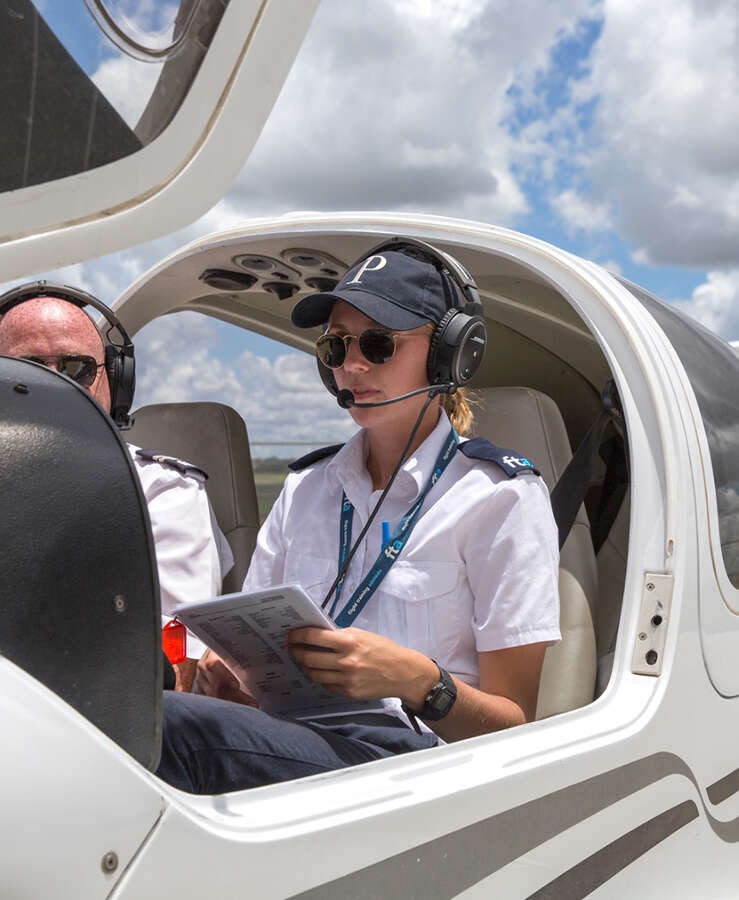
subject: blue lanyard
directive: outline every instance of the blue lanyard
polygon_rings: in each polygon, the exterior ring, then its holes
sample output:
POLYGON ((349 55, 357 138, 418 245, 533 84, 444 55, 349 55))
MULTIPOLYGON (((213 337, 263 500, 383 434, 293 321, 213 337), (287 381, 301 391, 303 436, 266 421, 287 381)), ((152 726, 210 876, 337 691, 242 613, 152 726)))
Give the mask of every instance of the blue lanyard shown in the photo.
MULTIPOLYGON (((449 437, 439 454, 430 477, 416 501, 402 518, 395 532, 383 545, 373 566, 357 588, 345 607, 335 619, 336 624, 342 628, 351 625, 362 610, 402 551, 419 517, 423 503, 428 493, 439 479, 454 455, 458 444, 458 436, 452 427, 449 437)), ((340 525, 339 570, 348 556, 351 538, 354 507, 343 492, 340 525)), ((337 607, 344 579, 343 576, 336 586, 335 598, 331 611, 332 616, 337 607)))

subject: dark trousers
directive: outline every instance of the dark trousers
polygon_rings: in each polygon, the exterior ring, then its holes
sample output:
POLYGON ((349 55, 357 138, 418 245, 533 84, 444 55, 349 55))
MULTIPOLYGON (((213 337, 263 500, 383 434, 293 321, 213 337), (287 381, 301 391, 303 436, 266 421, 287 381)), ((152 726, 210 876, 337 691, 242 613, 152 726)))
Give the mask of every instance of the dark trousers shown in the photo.
POLYGON ((184 791, 199 794, 216 794, 269 784, 347 767, 363 762, 434 746, 438 743, 436 735, 425 733, 420 735, 393 716, 369 713, 323 721, 299 721, 268 714, 250 707, 198 695, 166 691, 163 695, 163 732, 162 755, 157 773, 163 780, 184 791))

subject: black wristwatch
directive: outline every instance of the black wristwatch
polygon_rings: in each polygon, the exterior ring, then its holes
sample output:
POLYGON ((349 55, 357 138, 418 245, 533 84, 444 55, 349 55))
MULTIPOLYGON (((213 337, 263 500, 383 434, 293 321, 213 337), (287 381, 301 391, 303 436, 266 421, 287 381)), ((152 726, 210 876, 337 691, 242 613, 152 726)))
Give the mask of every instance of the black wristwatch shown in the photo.
POLYGON ((415 717, 429 721, 438 721, 444 718, 451 710, 457 698, 457 690, 453 680, 449 673, 440 666, 436 661, 432 660, 439 670, 440 680, 435 683, 426 697, 422 708, 418 711, 412 710, 403 703, 402 708, 412 721, 415 717))

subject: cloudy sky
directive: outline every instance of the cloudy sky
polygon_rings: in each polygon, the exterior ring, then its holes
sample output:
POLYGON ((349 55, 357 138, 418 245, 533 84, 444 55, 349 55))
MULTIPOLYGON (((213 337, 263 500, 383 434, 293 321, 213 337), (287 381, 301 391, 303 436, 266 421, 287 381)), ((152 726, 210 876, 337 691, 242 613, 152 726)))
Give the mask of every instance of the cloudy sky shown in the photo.
MULTIPOLYGON (((202 219, 171 237, 64 270, 60 275, 110 301, 150 264, 189 240, 248 219, 298 210, 380 209, 435 213, 507 226, 551 242, 616 270, 689 313, 728 340, 739 341, 739 3, 735 0, 431 0, 322 0, 297 60, 255 149, 228 195, 202 219)), ((245 415, 253 439, 273 439, 286 409, 296 408, 293 437, 329 411, 314 380, 296 405, 296 385, 313 364, 302 355, 288 354, 260 339, 235 342, 225 327, 182 314, 178 319, 151 324, 138 335, 139 405, 164 398, 165 386, 180 399, 205 395, 231 403, 245 415), (186 364, 175 352, 185 341, 194 349, 186 364), (254 380, 263 386, 268 405, 254 397, 254 380), (209 373, 206 392, 200 376, 205 367, 209 373)), ((102 46, 93 67, 97 84, 135 119, 137 97, 144 93, 124 59, 108 58, 102 46)), ((326 440, 341 436, 341 418, 331 409, 326 440)), ((151 0, 130 0, 144 14, 151 0)))

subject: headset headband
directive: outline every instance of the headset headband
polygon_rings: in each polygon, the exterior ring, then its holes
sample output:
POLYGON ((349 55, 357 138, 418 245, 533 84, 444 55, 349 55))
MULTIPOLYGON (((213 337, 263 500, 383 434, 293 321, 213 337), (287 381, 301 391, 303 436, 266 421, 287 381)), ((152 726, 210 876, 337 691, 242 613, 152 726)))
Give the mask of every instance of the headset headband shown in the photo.
POLYGON ((109 343, 119 347, 128 345, 132 342, 123 326, 107 305, 88 292, 60 283, 40 280, 19 285, 0 296, 0 317, 11 309, 29 300, 39 297, 48 297, 66 301, 81 308, 89 305, 101 313, 110 326, 105 332, 105 336, 109 343), (114 329, 118 331, 122 339, 121 343, 111 340, 110 333, 114 329))
POLYGON ((432 264, 437 270, 451 278, 460 291, 463 299, 468 304, 474 304, 476 308, 466 310, 469 314, 482 315, 482 307, 477 287, 472 277, 462 264, 449 254, 421 240, 406 237, 394 236, 379 243, 364 254, 353 265, 383 251, 397 251, 432 264))

